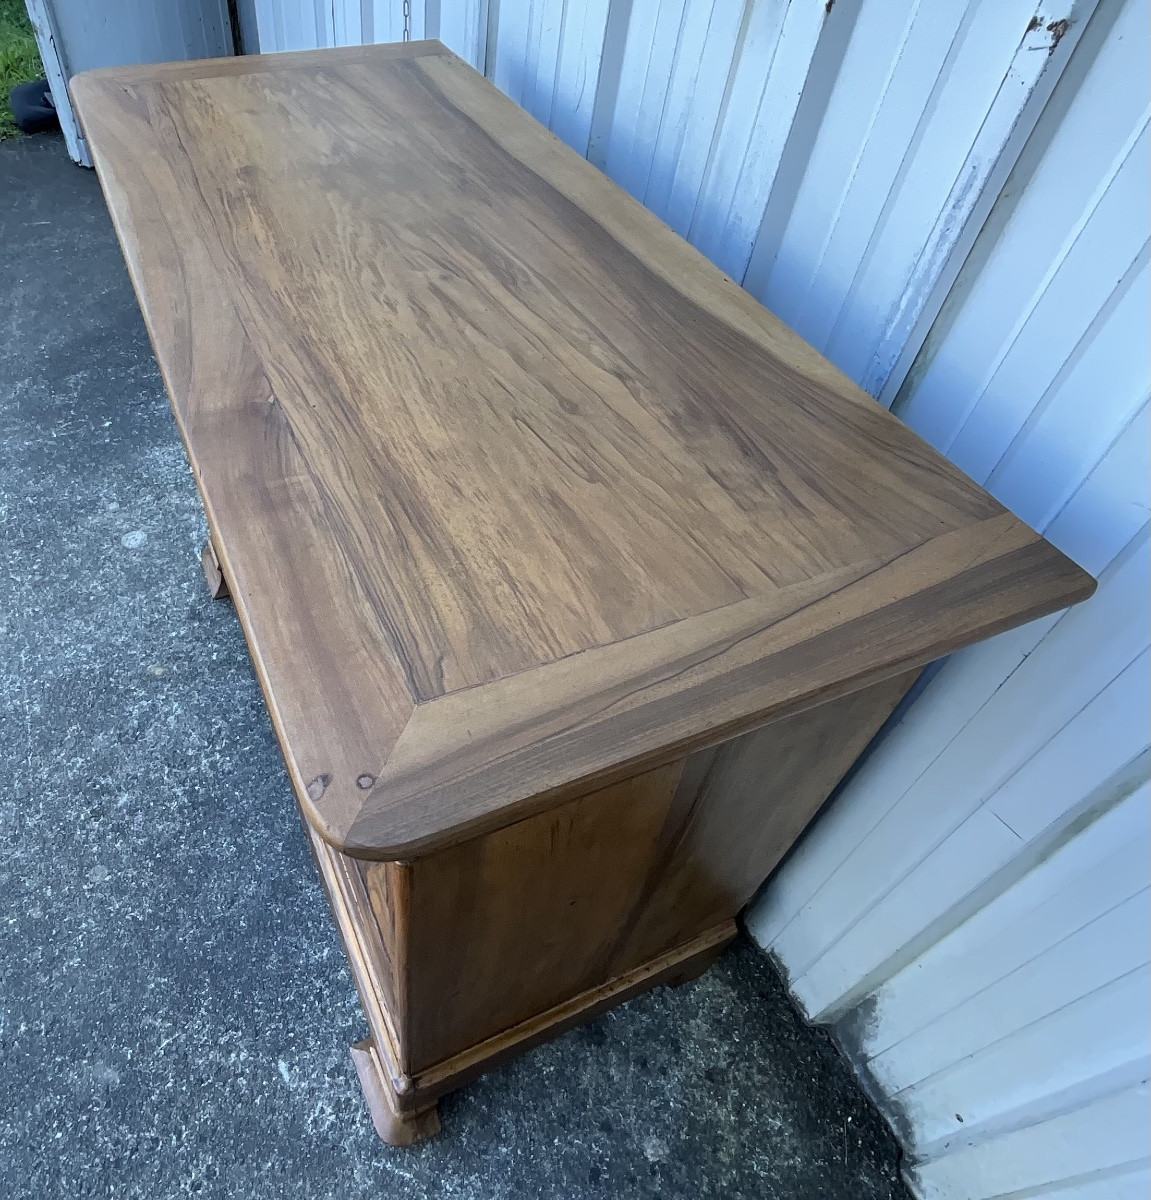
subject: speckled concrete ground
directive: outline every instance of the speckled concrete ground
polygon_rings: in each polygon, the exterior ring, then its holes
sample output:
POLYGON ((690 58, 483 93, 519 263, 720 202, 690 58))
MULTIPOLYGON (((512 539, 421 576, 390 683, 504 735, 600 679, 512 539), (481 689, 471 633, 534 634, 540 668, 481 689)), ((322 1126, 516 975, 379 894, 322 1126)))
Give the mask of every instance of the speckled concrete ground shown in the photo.
POLYGON ((765 958, 741 942, 704 979, 676 991, 657 990, 443 1101, 444 1134, 416 1150, 390 1151, 372 1134, 346 1050, 365 1030, 231 605, 208 600, 196 558, 206 529, 94 175, 70 165, 58 138, 37 138, 0 145, 0 925, 0 1197, 469 1197, 697 1197, 877 1200, 901 1196, 894 1145, 829 1043, 799 1021, 765 958))

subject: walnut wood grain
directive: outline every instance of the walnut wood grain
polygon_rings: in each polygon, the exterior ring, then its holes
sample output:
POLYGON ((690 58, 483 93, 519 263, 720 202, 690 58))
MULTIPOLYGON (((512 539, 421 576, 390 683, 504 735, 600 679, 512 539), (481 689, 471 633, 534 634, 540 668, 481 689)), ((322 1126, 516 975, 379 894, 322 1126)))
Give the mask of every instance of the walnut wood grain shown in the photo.
MULTIPOLYGON (((407 867, 411 900, 406 920, 407 1021, 400 1034, 406 1066, 415 1073, 622 973, 616 962, 616 949, 655 862, 659 838, 684 765, 676 762, 572 800, 555 809, 412 861, 407 867)), ((673 934, 649 954, 626 964, 631 968, 690 939, 673 934)), ((382 864, 360 862, 363 876, 378 875, 382 864)), ((712 926, 734 916, 734 908, 709 922, 712 926)))
POLYGON ((686 759, 676 799, 661 835, 661 850, 650 865, 642 895, 628 919, 611 964, 614 970, 641 961, 737 913, 751 900, 918 677, 914 670, 813 709, 786 717, 686 759))
POLYGON ((301 804, 323 838, 356 856, 397 859, 438 850, 882 679, 1090 594, 1094 582, 881 408, 671 231, 441 46, 420 44, 107 70, 75 78, 75 98, 301 804))

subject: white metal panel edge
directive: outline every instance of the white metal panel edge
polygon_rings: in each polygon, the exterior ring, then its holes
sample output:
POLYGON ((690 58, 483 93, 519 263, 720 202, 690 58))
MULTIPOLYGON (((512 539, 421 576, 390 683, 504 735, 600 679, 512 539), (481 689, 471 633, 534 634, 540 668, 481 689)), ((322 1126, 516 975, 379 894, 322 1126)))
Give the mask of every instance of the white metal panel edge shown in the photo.
POLYGON ((1132 1176, 1138 1179, 1145 1174, 1144 1149, 1147 1129, 1151 1121, 1151 1092, 1145 1080, 1086 1106, 1005 1133, 990 1141, 911 1168, 909 1182, 921 1200, 973 1200, 974 1196, 1004 1200, 1026 1200, 1054 1193, 1062 1198, 1065 1190, 1076 1197, 1079 1185, 1103 1185, 1102 1196, 1118 1196, 1108 1185, 1132 1176))
POLYGON ((978 885, 1029 844, 997 811, 1004 787, 1039 788, 1048 825, 1063 825, 1086 799, 1076 776, 1058 778, 1062 742, 1092 745, 1091 764, 1106 777, 1145 747, 1151 700, 1146 678, 1132 665, 1146 649, 1149 633, 1140 620, 1147 611, 1151 553, 1145 538, 1107 574, 1095 597, 1067 614, 959 732, 776 937, 772 947, 788 965, 794 992, 813 1019, 829 1019, 870 990, 874 974, 889 974, 919 933, 963 901, 978 885), (968 819, 983 810, 987 820, 974 824, 968 819))
POLYGON ((89 149, 81 131, 68 94, 68 71, 62 59, 60 43, 54 27, 49 0, 25 0, 53 100, 70 157, 79 164, 91 168, 93 164, 89 149))

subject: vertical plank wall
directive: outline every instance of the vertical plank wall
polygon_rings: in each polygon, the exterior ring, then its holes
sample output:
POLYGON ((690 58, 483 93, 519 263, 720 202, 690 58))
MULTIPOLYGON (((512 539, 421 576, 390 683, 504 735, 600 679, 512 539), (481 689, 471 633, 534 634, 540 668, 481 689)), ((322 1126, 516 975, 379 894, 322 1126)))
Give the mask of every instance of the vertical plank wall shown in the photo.
MULTIPOLYGON (((1151 820, 1148 635, 1151 330, 1148 9, 1140 0, 582 0, 411 0, 410 36, 438 36, 703 251, 879 399, 1103 581, 1093 601, 953 657, 940 668, 767 886, 747 916, 750 933, 778 959, 805 1014, 833 1029, 905 1145, 910 1184, 922 1197, 1130 1200, 1148 1195, 1151 820)), ((402 0, 251 0, 263 50, 403 37, 402 0)))

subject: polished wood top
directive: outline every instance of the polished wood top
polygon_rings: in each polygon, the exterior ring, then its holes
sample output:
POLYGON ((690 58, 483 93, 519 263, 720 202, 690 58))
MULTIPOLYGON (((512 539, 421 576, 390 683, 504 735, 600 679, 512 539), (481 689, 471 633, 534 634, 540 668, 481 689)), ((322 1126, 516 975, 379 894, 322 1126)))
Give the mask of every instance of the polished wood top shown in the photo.
POLYGON ((293 779, 308 817, 333 845, 364 856, 405 857, 540 810, 584 782, 611 779, 893 674, 1090 594, 1094 582, 879 406, 686 243, 436 42, 104 70, 75 78, 75 98, 293 779))

